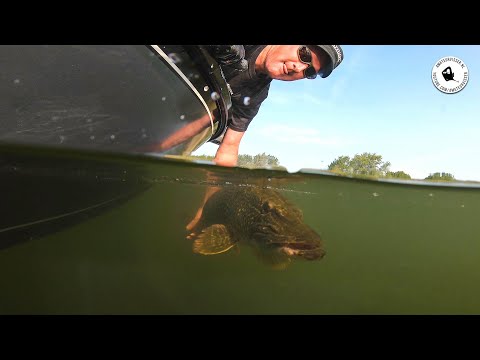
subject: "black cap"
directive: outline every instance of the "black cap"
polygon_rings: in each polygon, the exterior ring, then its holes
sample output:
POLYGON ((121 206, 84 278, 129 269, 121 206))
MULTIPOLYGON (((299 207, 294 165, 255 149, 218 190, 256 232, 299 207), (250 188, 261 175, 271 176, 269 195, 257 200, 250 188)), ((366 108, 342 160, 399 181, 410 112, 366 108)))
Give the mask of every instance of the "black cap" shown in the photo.
POLYGON ((325 67, 321 69, 319 73, 322 78, 328 77, 337 66, 342 62, 344 57, 342 49, 340 45, 312 45, 318 47, 325 51, 331 61, 325 67))

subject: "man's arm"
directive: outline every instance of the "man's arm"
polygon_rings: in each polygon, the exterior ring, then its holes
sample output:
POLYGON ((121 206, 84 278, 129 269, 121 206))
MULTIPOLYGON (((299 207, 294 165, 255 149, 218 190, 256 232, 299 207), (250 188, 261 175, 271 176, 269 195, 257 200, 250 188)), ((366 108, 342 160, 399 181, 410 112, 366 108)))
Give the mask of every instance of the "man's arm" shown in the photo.
POLYGON ((245 132, 236 131, 228 127, 227 130, 219 147, 216 153, 214 161, 217 165, 224 166, 228 166, 232 167, 237 165, 238 156, 239 150, 239 146, 242 138, 245 132))
POLYGON ((206 128, 210 126, 211 122, 210 116, 208 113, 193 121, 192 121, 176 131, 171 134, 165 139, 158 143, 153 144, 142 148, 141 151, 146 152, 163 152, 179 144, 191 139, 202 131, 206 128))
MULTIPOLYGON (((214 161, 216 165, 233 167, 237 165, 239 145, 244 134, 244 132, 235 131, 230 128, 228 128, 217 151, 214 161)), ((221 188, 213 186, 208 188, 206 192, 202 203, 195 216, 185 228, 190 231, 194 229, 202 215, 204 205, 211 196, 221 188)))

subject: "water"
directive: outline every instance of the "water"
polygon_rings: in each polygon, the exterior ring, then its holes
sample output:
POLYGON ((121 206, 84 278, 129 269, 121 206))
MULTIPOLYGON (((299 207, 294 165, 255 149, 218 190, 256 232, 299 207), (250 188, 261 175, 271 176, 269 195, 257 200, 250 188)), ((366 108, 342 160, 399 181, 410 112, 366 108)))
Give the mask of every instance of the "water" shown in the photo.
POLYGON ((218 168, 210 165, 140 156, 115 156, 110 154, 4 147, 0 165, 2 185, 8 188, 1 206, 2 229, 17 227, 13 230, 0 232, 3 247, 0 251, 0 314, 332 314, 468 314, 480 312, 480 188, 461 184, 450 186, 427 184, 394 183, 335 177, 322 174, 291 174, 280 171, 218 168), (248 246, 210 257, 193 253, 185 227, 195 214, 207 188, 212 185, 266 187, 275 188, 302 209, 305 222, 322 236, 327 254, 319 261, 295 261, 285 270, 275 270, 260 262, 248 246), (58 219, 21 227, 43 217, 58 219), (62 217, 60 209, 69 214, 62 217))

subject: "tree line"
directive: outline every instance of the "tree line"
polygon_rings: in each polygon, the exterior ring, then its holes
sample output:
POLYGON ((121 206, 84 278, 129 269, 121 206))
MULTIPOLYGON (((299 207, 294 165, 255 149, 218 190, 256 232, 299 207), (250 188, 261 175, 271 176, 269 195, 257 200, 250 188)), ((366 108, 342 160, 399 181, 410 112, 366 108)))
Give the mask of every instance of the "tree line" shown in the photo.
MULTIPOLYGON (((403 171, 390 171, 391 162, 385 161, 381 155, 374 153, 365 152, 351 157, 344 155, 338 157, 329 164, 328 170, 339 175, 359 177, 387 178, 396 179, 412 179, 411 175, 403 171)), ((278 158, 264 152, 263 153, 254 155, 242 154, 238 156, 238 166, 250 168, 262 168, 287 169, 281 165, 278 158)), ((451 173, 445 172, 434 172, 422 180, 441 181, 457 181, 451 173)), ((215 156, 208 155, 192 155, 188 157, 193 159, 213 161, 215 156)))
MULTIPOLYGON (((383 160, 382 156, 375 153, 370 153, 366 152, 361 154, 356 154, 352 159, 348 156, 339 156, 327 166, 329 171, 342 175, 364 177, 384 178, 405 179, 412 179, 410 175, 403 171, 390 171, 391 162, 383 160)), ((451 173, 443 172, 432 173, 423 180, 440 181, 457 181, 451 173)))
MULTIPOLYGON (((254 155, 254 156, 246 154, 239 154, 238 159, 237 165, 241 167, 254 168, 264 168, 287 169, 281 165, 278 158, 272 155, 262 152, 264 153, 254 155)), ((188 157, 190 158, 200 160, 214 161, 214 156, 208 155, 193 155, 188 157)))

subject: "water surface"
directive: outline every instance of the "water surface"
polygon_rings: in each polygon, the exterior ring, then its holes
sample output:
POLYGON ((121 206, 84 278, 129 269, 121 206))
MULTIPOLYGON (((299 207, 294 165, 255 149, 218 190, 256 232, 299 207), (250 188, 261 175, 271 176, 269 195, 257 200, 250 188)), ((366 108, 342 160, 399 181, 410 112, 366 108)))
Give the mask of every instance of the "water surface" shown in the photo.
POLYGON ((440 185, 428 183, 400 183, 345 178, 319 173, 289 173, 281 171, 225 168, 146 156, 123 156, 95 153, 6 147, 2 149, 1 177, 5 193, 1 208, 2 219, 0 261, 0 314, 362 314, 468 314, 480 312, 480 188, 468 184, 440 185), (304 221, 322 237, 327 255, 319 261, 294 261, 284 271, 275 270, 260 262, 248 246, 239 246, 239 250, 211 256, 194 253, 185 228, 201 203, 205 192, 209 186, 240 186, 275 188, 303 211, 304 221))

